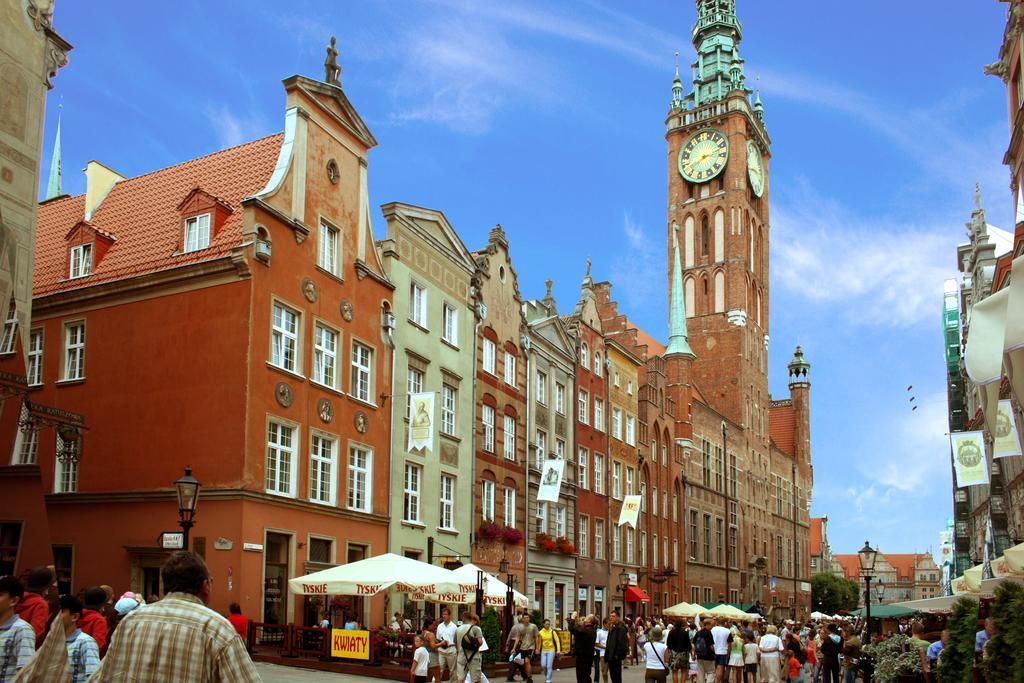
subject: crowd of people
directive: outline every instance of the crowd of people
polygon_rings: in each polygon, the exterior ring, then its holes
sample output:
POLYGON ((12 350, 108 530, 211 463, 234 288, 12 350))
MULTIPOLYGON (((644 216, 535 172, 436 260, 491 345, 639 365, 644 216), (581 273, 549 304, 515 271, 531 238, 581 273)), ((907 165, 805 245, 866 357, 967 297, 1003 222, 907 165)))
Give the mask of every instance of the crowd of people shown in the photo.
POLYGON ((246 649, 244 640, 249 622, 237 604, 232 604, 228 618, 205 606, 210 594, 211 580, 205 562, 195 553, 180 551, 171 555, 160 570, 165 596, 146 600, 131 591, 117 597, 110 586, 88 587, 76 595, 58 595, 56 577, 50 567, 32 568, 23 579, 12 576, 0 577, 0 683, 31 681, 42 683, 125 681, 145 682, 192 681, 199 683, 260 681, 259 676, 246 649))

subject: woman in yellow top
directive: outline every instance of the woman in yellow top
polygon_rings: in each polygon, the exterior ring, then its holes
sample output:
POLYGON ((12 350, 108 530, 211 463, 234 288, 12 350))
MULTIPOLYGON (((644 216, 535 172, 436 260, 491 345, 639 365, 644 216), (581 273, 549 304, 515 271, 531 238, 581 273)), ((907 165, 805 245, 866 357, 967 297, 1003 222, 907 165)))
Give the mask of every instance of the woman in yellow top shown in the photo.
POLYGON ((545 678, 545 683, 552 683, 553 665, 556 656, 559 652, 558 636, 551 628, 549 619, 543 620, 543 626, 538 635, 540 646, 541 665, 545 678))

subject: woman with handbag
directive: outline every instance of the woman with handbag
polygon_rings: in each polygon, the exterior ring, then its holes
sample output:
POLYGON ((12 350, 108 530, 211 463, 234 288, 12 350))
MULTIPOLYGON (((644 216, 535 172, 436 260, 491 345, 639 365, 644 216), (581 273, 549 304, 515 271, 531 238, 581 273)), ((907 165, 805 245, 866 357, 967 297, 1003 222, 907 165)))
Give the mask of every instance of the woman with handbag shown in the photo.
POLYGON ((650 681, 654 683, 666 683, 668 670, 666 663, 668 656, 668 646, 662 642, 662 630, 660 626, 654 626, 651 630, 647 642, 642 646, 646 659, 645 682, 650 681))

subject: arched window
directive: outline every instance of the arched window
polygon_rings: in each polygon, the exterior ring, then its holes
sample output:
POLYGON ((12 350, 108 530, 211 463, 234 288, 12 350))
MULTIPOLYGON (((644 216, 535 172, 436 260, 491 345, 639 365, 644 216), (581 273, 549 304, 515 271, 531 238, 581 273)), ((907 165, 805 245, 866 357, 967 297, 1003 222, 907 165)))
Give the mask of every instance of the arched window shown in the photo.
POLYGON ((687 278, 684 283, 685 306, 686 310, 686 316, 689 318, 695 316, 695 297, 694 280, 691 278, 687 278))
POLYGON ((595 352, 594 357, 594 361, 593 368, 594 374, 600 377, 602 374, 602 356, 600 352, 595 352))
POLYGON ((687 216, 685 220, 684 237, 684 267, 689 268, 694 265, 694 241, 695 237, 694 230, 694 220, 692 216, 687 216))
POLYGON ((759 326, 763 327, 762 320, 762 315, 761 294, 759 288, 756 293, 756 308, 757 322, 759 326))
POLYGON ((724 212, 720 210, 715 213, 714 226, 714 246, 715 262, 724 262, 724 248, 725 244, 724 231, 724 212))
POLYGON ((714 277, 714 312, 719 313, 724 312, 725 308, 725 280, 723 271, 718 271, 714 277))
POLYGON ((588 345, 584 342, 581 346, 580 357, 580 364, 585 368, 589 368, 589 349, 588 345))
POLYGON ((709 256, 709 244, 710 240, 708 216, 705 214, 700 221, 702 222, 701 229, 701 255, 705 257, 709 256))

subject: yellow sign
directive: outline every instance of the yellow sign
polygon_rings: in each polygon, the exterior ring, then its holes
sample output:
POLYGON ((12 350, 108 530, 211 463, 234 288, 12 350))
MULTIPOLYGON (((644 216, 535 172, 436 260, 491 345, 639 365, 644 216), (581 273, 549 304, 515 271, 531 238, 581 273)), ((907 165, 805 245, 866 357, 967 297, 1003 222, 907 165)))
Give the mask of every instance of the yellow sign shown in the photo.
POLYGON ((570 652, 571 646, 571 633, 568 631, 556 631, 555 634, 557 635, 559 642, 559 652, 566 654, 570 652))
POLYGON ((352 659, 369 660, 370 656, 370 631, 356 630, 332 629, 331 642, 331 656, 335 657, 352 659))

